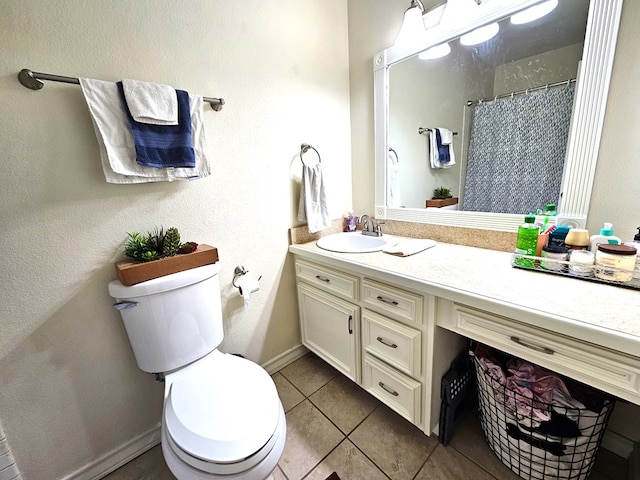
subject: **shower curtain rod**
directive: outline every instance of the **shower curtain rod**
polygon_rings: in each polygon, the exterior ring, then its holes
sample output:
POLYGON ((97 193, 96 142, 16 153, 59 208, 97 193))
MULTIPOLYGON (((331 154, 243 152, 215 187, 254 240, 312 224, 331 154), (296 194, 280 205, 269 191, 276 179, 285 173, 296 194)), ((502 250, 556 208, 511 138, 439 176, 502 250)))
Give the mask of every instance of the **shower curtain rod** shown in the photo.
POLYGON ((467 106, 471 106, 480 104, 491 101, 494 101, 498 99, 511 97, 511 98, 517 95, 527 94, 536 91, 560 86, 567 85, 567 86, 571 83, 576 83, 576 78, 567 80, 543 85, 520 91, 516 91, 511 93, 498 95, 494 97, 487 98, 475 100, 471 100, 467 101, 467 106))
MULTIPOLYGON (((25 87, 34 90, 38 90, 42 88, 44 84, 41 80, 53 81, 57 82, 80 85, 79 78, 51 74, 38 72, 34 72, 29 69, 23 69, 18 73, 18 78, 21 84, 25 87)), ((215 111, 220 111, 225 103, 224 99, 220 98, 203 97, 203 101, 208 102, 215 111)))

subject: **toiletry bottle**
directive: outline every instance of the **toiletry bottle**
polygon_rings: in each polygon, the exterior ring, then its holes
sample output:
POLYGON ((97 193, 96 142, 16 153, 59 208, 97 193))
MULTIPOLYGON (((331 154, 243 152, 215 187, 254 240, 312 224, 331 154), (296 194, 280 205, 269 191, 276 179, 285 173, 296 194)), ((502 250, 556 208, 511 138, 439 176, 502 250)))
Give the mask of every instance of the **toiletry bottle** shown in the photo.
MULTIPOLYGON (((535 215, 531 214, 525 216, 525 222, 518 227, 518 230, 515 254, 535 256, 539 232, 539 226, 535 225, 535 215)), ((535 263, 535 260, 527 258, 516 258, 514 260, 516 264, 524 267, 533 268, 535 263)))
POLYGON ((613 235, 613 225, 610 223, 604 223, 603 227, 600 231, 600 235, 592 235, 590 238, 590 249, 594 254, 597 252, 597 248, 599 244, 621 244, 621 239, 613 235))
POLYGON ((640 279, 640 227, 637 227, 638 233, 634 237, 632 241, 626 242, 625 241, 624 245, 634 247, 637 252, 636 257, 635 270, 633 276, 634 279, 640 279))
POLYGON ((352 232, 356 231, 357 225, 357 218, 354 213, 353 210, 349 210, 346 215, 344 221, 344 226, 343 231, 346 232, 352 232))
POLYGON ((554 204, 546 204, 545 210, 543 214, 549 216, 556 216, 556 205, 554 204))

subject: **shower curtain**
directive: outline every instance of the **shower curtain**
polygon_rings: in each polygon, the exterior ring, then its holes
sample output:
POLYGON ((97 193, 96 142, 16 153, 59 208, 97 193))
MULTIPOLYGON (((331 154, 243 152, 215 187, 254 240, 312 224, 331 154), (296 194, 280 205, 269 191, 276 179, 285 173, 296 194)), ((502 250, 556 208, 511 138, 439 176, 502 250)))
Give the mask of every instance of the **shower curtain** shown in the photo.
POLYGON ((571 84, 476 105, 473 109, 469 151, 462 209, 470 211, 523 214, 533 212, 549 203, 558 203, 559 199, 575 86, 571 84))

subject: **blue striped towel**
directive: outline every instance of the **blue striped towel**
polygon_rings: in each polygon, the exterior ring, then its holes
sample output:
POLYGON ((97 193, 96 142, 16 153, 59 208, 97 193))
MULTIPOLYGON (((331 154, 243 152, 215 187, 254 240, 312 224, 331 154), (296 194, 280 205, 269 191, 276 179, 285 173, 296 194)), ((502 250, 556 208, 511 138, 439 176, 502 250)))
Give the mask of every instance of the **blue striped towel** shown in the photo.
POLYGON ((134 142, 136 154, 136 161, 139 165, 158 168, 195 168, 195 155, 193 145, 189 99, 188 91, 176 90, 178 105, 178 125, 156 125, 137 122, 133 119, 126 102, 122 82, 117 82, 118 90, 123 107, 130 126, 134 142))

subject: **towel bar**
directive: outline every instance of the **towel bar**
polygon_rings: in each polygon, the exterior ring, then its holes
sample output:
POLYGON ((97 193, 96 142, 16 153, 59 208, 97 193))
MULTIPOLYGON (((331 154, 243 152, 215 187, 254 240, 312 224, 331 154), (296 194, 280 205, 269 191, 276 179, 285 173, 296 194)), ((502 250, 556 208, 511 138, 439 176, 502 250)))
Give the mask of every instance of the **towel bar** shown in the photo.
MULTIPOLYGON (((34 90, 38 90, 42 88, 44 84, 41 80, 53 81, 57 82, 80 85, 80 82, 78 78, 30 71, 30 69, 23 69, 18 73, 18 78, 21 84, 25 87, 34 90)), ((214 111, 220 111, 225 103, 224 99, 220 98, 203 97, 203 101, 207 102, 210 104, 214 111)))
MULTIPOLYGON (((419 134, 423 134, 425 133, 434 130, 431 128, 427 128, 419 127, 418 132, 419 134)), ((452 132, 453 135, 458 135, 458 132, 454 132, 456 131, 452 132)))

